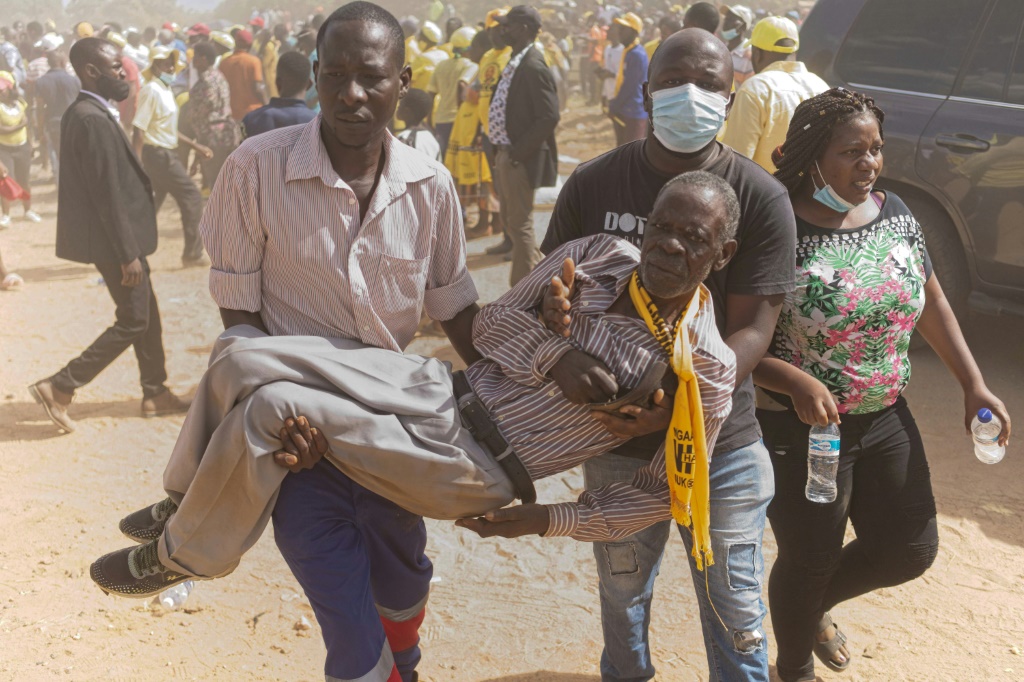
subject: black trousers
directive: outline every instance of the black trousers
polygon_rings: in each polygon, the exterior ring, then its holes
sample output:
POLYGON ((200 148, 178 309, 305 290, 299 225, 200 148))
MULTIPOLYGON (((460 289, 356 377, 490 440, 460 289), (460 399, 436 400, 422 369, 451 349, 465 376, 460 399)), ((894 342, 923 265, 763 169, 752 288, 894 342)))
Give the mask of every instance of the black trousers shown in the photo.
POLYGON ((116 322, 106 330, 79 356, 50 378, 51 383, 59 390, 70 394, 90 382, 129 347, 133 345, 140 372, 140 381, 144 398, 152 397, 166 390, 165 352, 162 343, 162 327, 156 299, 152 287, 148 262, 143 256, 141 260, 144 272, 142 280, 136 287, 123 287, 120 263, 105 263, 96 265, 116 306, 116 322))
POLYGON ((202 211, 202 198, 199 190, 179 158, 177 150, 171 150, 150 145, 144 145, 142 157, 143 166, 153 185, 157 212, 168 194, 174 198, 180 211, 185 242, 182 256, 183 260, 195 260, 203 254, 203 247, 198 234, 198 228, 202 211))
POLYGON ((812 676, 814 667, 812 648, 820 617, 839 603, 880 588, 898 585, 922 575, 932 564, 939 549, 935 505, 922 438, 905 400, 901 398, 890 408, 868 415, 843 415, 840 460, 837 478, 837 500, 825 505, 805 499, 809 428, 792 412, 756 411, 774 467, 776 493, 767 513, 780 550, 769 579, 769 599, 778 652, 777 667, 780 678, 787 681, 812 676), (848 518, 856 533, 856 539, 843 546, 848 518))

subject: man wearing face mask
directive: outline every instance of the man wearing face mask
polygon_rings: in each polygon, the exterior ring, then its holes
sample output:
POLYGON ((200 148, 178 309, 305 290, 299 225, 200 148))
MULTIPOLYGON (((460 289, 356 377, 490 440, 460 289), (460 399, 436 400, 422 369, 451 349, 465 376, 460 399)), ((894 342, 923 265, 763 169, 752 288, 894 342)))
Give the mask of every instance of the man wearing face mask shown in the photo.
POLYGON ((178 205, 181 216, 185 242, 182 254, 182 262, 185 267, 204 265, 203 247, 198 234, 198 226, 202 211, 200 192, 188 174, 177 152, 179 141, 193 148, 203 160, 213 159, 213 150, 178 132, 178 108, 170 86, 181 67, 179 51, 159 44, 151 50, 151 64, 142 74, 146 81, 139 94, 137 111, 133 120, 132 142, 136 155, 142 159, 146 172, 152 180, 158 210, 167 194, 171 195, 178 205))
POLYGON ((755 73, 752 61, 752 52, 750 44, 746 39, 747 31, 755 24, 753 11, 742 5, 733 5, 721 7, 722 21, 719 33, 731 53, 734 71, 734 83, 737 90, 741 84, 755 73))
POLYGON ((142 409, 144 417, 187 411, 189 405, 167 389, 161 324, 146 257, 155 251, 157 243, 156 216, 150 182, 119 123, 119 111, 110 101, 122 102, 131 92, 117 47, 108 41, 90 37, 74 43, 69 56, 82 85, 81 93, 63 116, 61 128, 61 156, 56 244, 57 257, 95 265, 117 307, 116 322, 79 356, 54 375, 31 386, 30 391, 56 425, 68 433, 76 428, 67 411, 76 390, 87 384, 129 347, 134 346, 143 394, 142 409))
MULTIPOLYGON (((700 169, 724 178, 735 190, 741 207, 737 253, 731 262, 704 281, 713 296, 717 323, 725 341, 737 356, 737 380, 732 409, 710 463, 710 503, 714 563, 701 572, 690 562, 702 620, 711 680, 768 680, 767 645, 762 628, 765 607, 761 599, 763 572, 761 545, 767 507, 774 490, 772 467, 754 413, 754 394, 750 374, 768 348, 783 299, 794 286, 795 219, 784 188, 756 164, 716 141, 730 107, 733 73, 731 52, 716 36, 702 29, 688 28, 663 41, 650 64, 644 104, 652 125, 645 139, 632 142, 580 166, 567 181, 557 201, 542 251, 547 254, 564 242, 595 234, 613 234, 639 245, 658 192, 675 174, 700 169)), ((615 543, 595 543, 605 643, 601 664, 603 681, 650 680, 655 676, 647 633, 654 582, 671 527, 667 521, 615 543)), ((655 453, 671 416, 671 401, 665 400, 650 410, 624 407, 621 414, 593 414, 613 433, 634 438, 613 453, 589 460, 584 466, 586 487, 591 490, 619 481, 628 481, 655 453)), ((573 274, 570 267, 545 301, 544 317, 551 330, 572 336, 572 314, 564 291, 572 287, 573 274)), ((692 550, 690 530, 680 527, 683 543, 692 550)))

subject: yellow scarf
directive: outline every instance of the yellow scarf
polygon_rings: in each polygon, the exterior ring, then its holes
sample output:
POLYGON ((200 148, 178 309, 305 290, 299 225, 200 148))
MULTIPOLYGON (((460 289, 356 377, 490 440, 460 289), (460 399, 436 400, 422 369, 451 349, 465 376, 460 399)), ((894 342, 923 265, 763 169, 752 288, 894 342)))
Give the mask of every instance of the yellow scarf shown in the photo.
POLYGON ((637 39, 624 48, 621 56, 616 78, 614 93, 616 97, 618 95, 624 80, 624 65, 628 52, 639 44, 639 39, 637 39))
POLYGON ((635 271, 630 279, 629 292, 634 306, 671 359, 671 364, 679 383, 675 396, 671 423, 666 435, 666 471, 670 494, 672 516, 676 522, 692 529, 694 540, 692 553, 699 571, 714 563, 710 537, 709 456, 705 435, 703 408, 693 364, 688 328, 693 321, 705 295, 701 286, 695 292, 686 309, 679 317, 673 330, 669 330, 647 291, 643 287, 639 279, 639 271, 635 271))

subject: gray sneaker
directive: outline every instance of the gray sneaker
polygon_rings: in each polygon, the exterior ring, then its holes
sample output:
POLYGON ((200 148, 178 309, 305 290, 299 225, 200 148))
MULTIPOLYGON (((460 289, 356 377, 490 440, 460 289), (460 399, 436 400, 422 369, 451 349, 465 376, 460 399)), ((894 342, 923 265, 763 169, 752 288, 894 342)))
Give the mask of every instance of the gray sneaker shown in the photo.
POLYGON ((194 578, 193 577, 175 572, 162 565, 159 560, 157 547, 158 539, 143 545, 127 548, 110 553, 93 562, 90 568, 90 577, 105 593, 129 598, 146 598, 154 596, 174 585, 194 578))
POLYGON ((159 538, 162 534, 167 521, 177 510, 177 506, 169 497, 164 500, 132 513, 122 519, 119 524, 119 530, 130 539, 139 543, 146 543, 159 538))

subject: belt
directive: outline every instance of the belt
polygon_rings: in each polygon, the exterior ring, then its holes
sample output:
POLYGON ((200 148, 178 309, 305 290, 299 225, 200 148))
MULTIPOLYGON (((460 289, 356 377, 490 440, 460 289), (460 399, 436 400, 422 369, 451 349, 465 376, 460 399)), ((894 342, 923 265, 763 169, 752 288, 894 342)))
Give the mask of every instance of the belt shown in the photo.
POLYGON ((536 499, 536 492, 532 481, 524 465, 495 425, 486 408, 474 392, 464 372, 458 371, 452 374, 454 392, 460 413, 467 428, 477 442, 493 456, 513 484, 517 497, 525 504, 535 503, 536 499))

